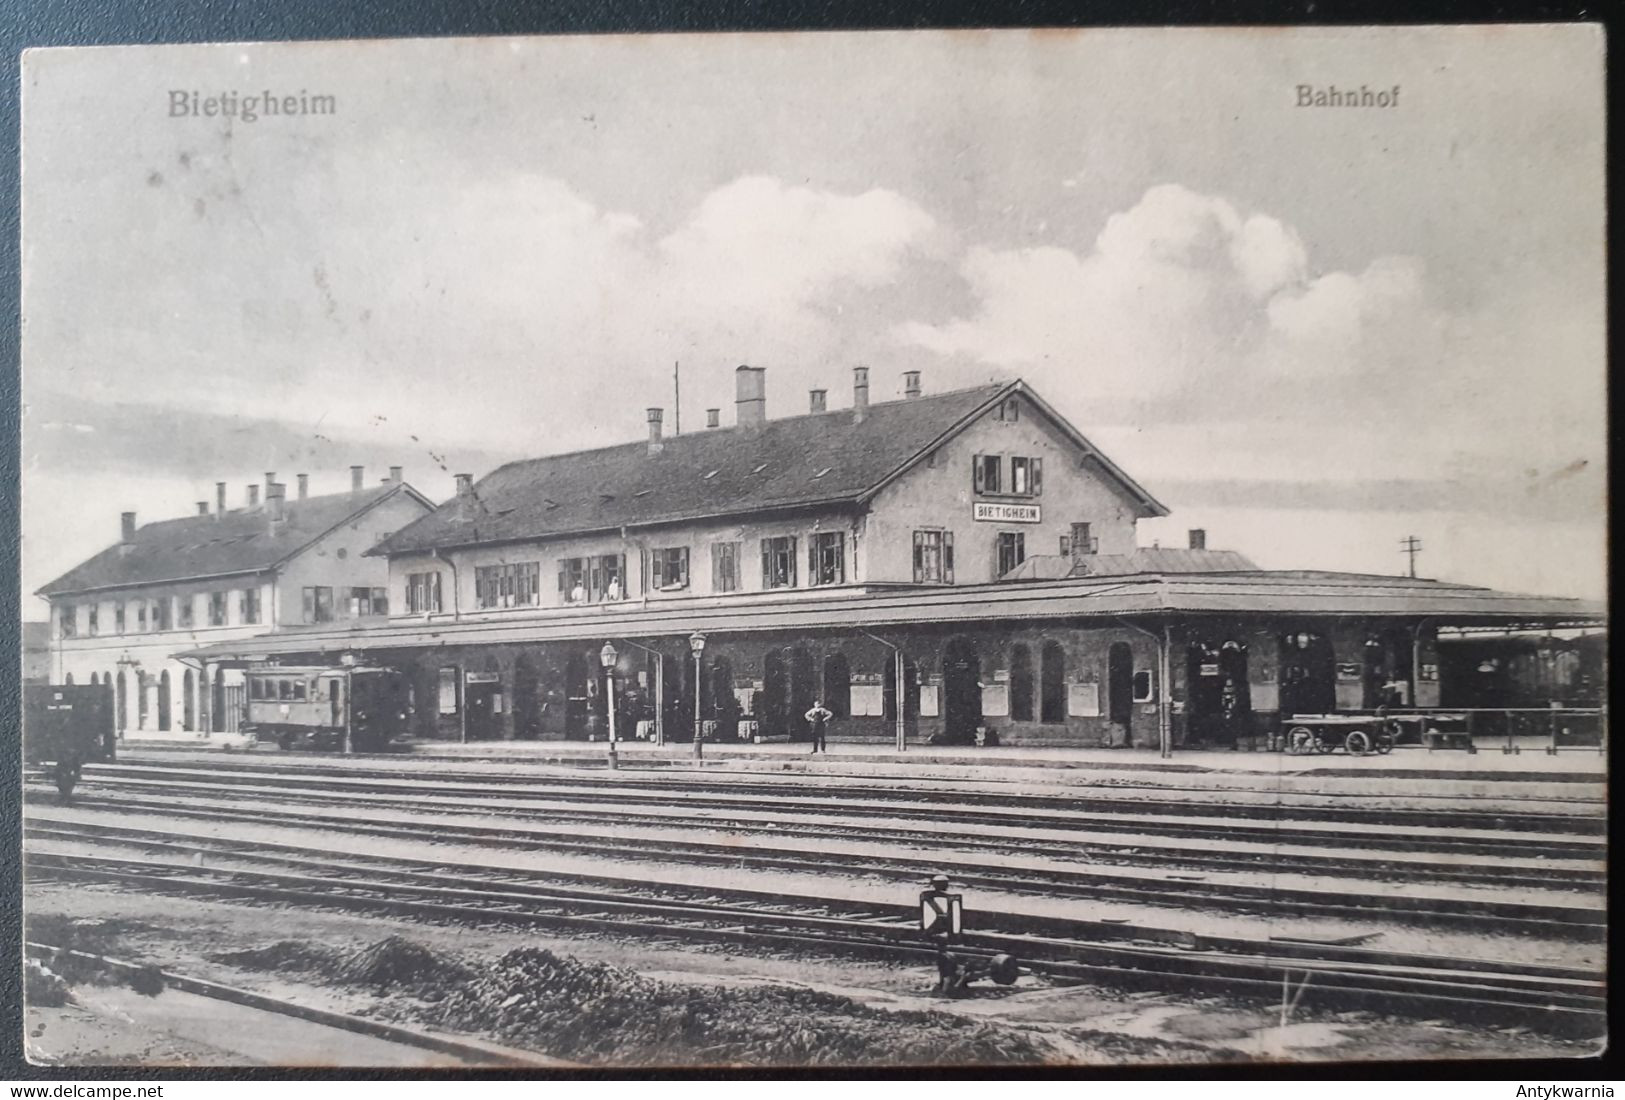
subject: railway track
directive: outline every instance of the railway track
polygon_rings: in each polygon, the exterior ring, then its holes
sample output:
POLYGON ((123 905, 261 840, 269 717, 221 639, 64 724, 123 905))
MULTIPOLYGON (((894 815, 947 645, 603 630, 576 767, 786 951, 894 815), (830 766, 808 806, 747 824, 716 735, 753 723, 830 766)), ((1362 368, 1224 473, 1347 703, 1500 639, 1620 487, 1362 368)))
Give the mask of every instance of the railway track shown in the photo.
MULTIPOLYGON (((713 940, 813 951, 931 960, 936 954, 912 929, 913 906, 707 887, 653 886, 599 876, 539 874, 507 868, 341 853, 310 847, 76 824, 30 824, 23 862, 30 878, 102 883, 142 892, 336 909, 425 919, 535 926, 694 941, 713 940), (39 850, 45 840, 85 843, 138 856, 39 850)), ((1352 947, 1217 937, 1169 937, 1152 930, 1028 915, 987 913, 963 940, 964 953, 1017 955, 1030 969, 1057 979, 1121 986, 1211 992, 1273 1003, 1285 982, 1300 985, 1300 997, 1322 1006, 1393 1011, 1397 1008, 1477 1022, 1510 1020, 1574 1034, 1594 1034, 1604 1026, 1605 992, 1595 974, 1554 966, 1507 967, 1485 960, 1387 953, 1352 947)))
MULTIPOLYGON (((1060 795, 966 790, 939 783, 906 788, 883 784, 843 783, 820 795, 809 795, 807 784, 739 778, 723 781, 694 777, 570 776, 528 771, 521 774, 435 770, 431 784, 442 787, 469 786, 488 788, 545 789, 553 799, 600 799, 609 795, 626 804, 669 803, 675 798, 744 810, 822 804, 836 798, 850 806, 883 806, 891 816, 939 815, 947 808, 958 818, 991 825, 1010 818, 1000 810, 1014 810, 1016 817, 1123 813, 1125 805, 1140 817, 1185 817, 1201 807, 1220 812, 1229 821, 1263 821, 1275 825, 1312 822, 1388 828, 1396 824, 1418 830, 1470 829, 1602 837, 1606 832, 1605 805, 1590 800, 1541 800, 1560 808, 1547 812, 1503 809, 1410 809, 1385 806, 1313 805, 1296 801, 1308 795, 1267 791, 1276 800, 1268 803, 1165 797, 1167 787, 1108 787, 1117 794, 1060 795)), ((95 774, 207 774, 213 782, 254 783, 267 777, 319 782, 333 789, 363 791, 375 784, 424 783, 422 776, 398 770, 327 764, 169 760, 95 765, 95 774)), ((1208 793, 1233 795, 1259 792, 1222 790, 1208 793)))
MULTIPOLYGON (((781 830, 774 830, 774 847, 765 850, 741 844, 607 834, 596 837, 543 825, 512 827, 365 817, 348 804, 341 814, 314 814, 259 805, 240 807, 119 799, 80 799, 81 806, 126 812, 143 811, 169 818, 245 822, 367 834, 424 843, 455 841, 471 844, 498 844, 617 860, 634 858, 740 868, 821 874, 874 875, 912 882, 949 864, 964 885, 1029 896, 1082 898, 1097 903, 1125 903, 1303 918, 1332 917, 1390 924, 1400 921, 1594 939, 1605 933, 1606 911, 1599 906, 1512 901, 1492 896, 1469 899, 1435 895, 1373 894, 1370 882, 1353 883, 1349 889, 1309 889, 1204 881, 1204 875, 1140 874, 1115 866, 1100 869, 1014 868, 1003 862, 891 852, 882 856, 819 848, 789 849, 781 830)), ((1002 852, 1033 853, 1017 842, 1002 852)), ((899 838, 888 834, 883 841, 894 848, 899 838)))

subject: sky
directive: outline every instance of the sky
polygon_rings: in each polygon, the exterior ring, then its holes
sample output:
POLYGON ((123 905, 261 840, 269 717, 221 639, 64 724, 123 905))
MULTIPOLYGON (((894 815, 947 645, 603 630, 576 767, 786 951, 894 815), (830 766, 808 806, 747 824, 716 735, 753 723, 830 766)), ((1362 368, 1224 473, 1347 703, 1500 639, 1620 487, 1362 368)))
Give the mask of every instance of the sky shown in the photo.
POLYGON ((1603 35, 1596 27, 913 32, 432 40, 42 50, 25 55, 23 101, 23 588, 30 592, 114 541, 123 510, 145 521, 190 513, 224 479, 232 507, 266 471, 311 474, 312 493, 346 489, 353 462, 379 477, 392 464, 435 499, 506 460, 641 437, 648 405, 674 412, 673 364, 681 363, 681 426, 696 430, 710 406, 732 421, 734 365, 766 366, 769 416, 801 413, 812 386, 849 405, 852 366, 869 365, 876 401, 900 395, 902 371, 920 370, 928 392, 1021 376, 1173 511, 1140 527, 1142 544, 1183 545, 1189 526, 1269 567, 1402 573, 1401 537, 1422 538, 1419 574, 1525 592, 1602 597, 1606 576, 1603 35), (174 111, 191 94, 333 96, 334 112, 242 118, 174 111), (1299 107, 1299 86, 1398 92, 1391 107, 1299 107))

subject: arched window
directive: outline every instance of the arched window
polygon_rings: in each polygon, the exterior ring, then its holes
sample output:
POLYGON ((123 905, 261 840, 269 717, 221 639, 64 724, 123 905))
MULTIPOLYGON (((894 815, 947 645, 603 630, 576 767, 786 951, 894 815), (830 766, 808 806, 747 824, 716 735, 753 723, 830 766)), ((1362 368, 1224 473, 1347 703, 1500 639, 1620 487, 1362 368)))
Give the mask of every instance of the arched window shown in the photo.
POLYGON ((158 729, 163 732, 171 729, 171 681, 169 672, 166 668, 161 673, 158 680, 157 695, 157 712, 158 729))
POLYGON ((1012 648, 1009 682, 1009 710, 1012 721, 1034 721, 1034 678, 1030 648, 1022 643, 1012 648))
POLYGON ((826 656, 823 666, 823 702, 836 718, 849 718, 851 713, 850 665, 844 653, 837 652, 826 656))
POLYGON ((1046 641, 1041 649, 1041 681, 1040 720, 1045 723, 1064 723, 1066 716, 1066 655, 1062 645, 1054 641, 1046 641))

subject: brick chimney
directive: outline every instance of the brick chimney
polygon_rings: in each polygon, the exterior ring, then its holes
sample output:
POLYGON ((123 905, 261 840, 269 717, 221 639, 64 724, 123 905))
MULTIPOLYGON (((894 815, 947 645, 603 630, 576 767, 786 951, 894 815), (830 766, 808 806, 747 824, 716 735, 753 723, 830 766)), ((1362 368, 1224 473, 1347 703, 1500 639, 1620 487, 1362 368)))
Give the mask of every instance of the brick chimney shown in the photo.
POLYGON ((403 468, 397 465, 389 467, 389 473, 388 482, 391 484, 401 484, 403 480, 403 468))
POLYGON ((651 407, 647 409, 648 437, 648 454, 657 454, 663 449, 662 434, 663 408, 651 407))
POLYGON ((121 545, 127 546, 134 544, 136 531, 136 513, 131 511, 121 513, 121 545))
POLYGON ((227 485, 225 481, 216 482, 216 509, 215 513, 217 520, 226 510, 226 503, 227 485))
POLYGON ((285 519, 285 486, 278 482, 272 482, 266 486, 266 509, 269 529, 274 533, 285 519))
POLYGON ((364 487, 364 467, 361 465, 353 465, 350 467, 352 487, 352 492, 360 492, 364 487))
POLYGON ((706 427, 710 429, 718 428, 720 423, 720 408, 710 408, 706 410, 706 427))
POLYGON ((921 372, 916 370, 903 371, 904 385, 904 395, 906 399, 918 398, 921 394, 921 372))
POLYGON ((736 423, 740 428, 752 431, 760 430, 765 424, 765 369, 742 365, 736 368, 736 423))
POLYGON ((809 412, 814 414, 826 412, 827 408, 827 390, 820 388, 814 388, 809 391, 809 412))
POLYGON ((1205 529, 1189 529, 1188 534, 1188 544, 1190 549, 1197 550, 1206 550, 1206 534, 1205 529))
POLYGON ((256 508, 259 504, 259 485, 251 483, 247 487, 247 506, 256 508))
POLYGON ((869 407, 869 369, 865 366, 854 367, 854 386, 853 417, 854 423, 861 423, 867 418, 869 407))
POLYGON ((205 516, 209 514, 209 507, 208 502, 205 500, 196 502, 197 512, 198 516, 205 516))
POLYGON ((306 472, 297 474, 297 499, 303 500, 307 498, 308 494, 309 476, 306 472))
POLYGON ((271 495, 271 486, 276 483, 276 476, 274 471, 267 471, 264 477, 264 489, 263 496, 268 503, 271 495))

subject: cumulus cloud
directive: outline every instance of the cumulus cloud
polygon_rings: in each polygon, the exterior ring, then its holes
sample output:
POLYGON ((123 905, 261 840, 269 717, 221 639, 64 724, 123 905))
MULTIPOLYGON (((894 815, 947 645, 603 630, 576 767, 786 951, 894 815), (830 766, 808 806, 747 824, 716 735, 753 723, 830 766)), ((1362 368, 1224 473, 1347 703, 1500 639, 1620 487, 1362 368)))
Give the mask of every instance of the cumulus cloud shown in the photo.
POLYGON ((1286 372, 1298 375, 1349 375, 1371 367, 1359 354, 1363 339, 1374 330, 1425 322, 1426 304, 1421 263, 1410 257, 1380 256, 1359 274, 1336 271, 1310 277, 1310 255, 1297 231, 1268 213, 1243 213, 1224 197, 1199 194, 1179 185, 1150 188, 1134 206, 1109 217, 1090 251, 1083 254, 1055 247, 1003 251, 973 248, 960 270, 977 303, 973 314, 939 323, 909 322, 895 330, 900 342, 1019 369, 1041 365, 1081 372, 1097 393, 1163 394, 1218 378, 1286 372))

